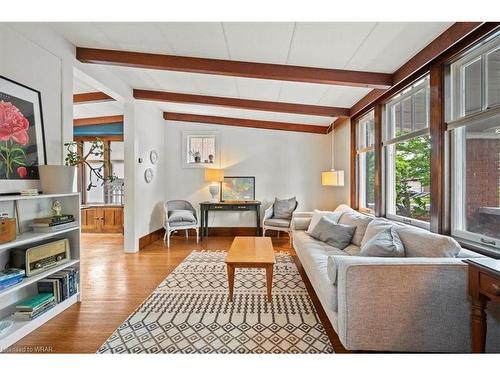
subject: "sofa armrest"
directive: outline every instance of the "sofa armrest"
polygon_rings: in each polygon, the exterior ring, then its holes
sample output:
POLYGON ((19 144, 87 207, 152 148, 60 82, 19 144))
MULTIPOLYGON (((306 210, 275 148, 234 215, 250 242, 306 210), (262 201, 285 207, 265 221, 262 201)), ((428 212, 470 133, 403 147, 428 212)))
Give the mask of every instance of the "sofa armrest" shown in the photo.
POLYGON ((307 230, 309 226, 312 216, 313 218, 314 212, 294 212, 292 215, 291 225, 291 229, 294 230, 307 230))
POLYGON ((468 352, 470 347, 470 313, 467 292, 467 267, 460 259, 452 258, 381 258, 342 256, 336 256, 338 303, 338 330, 339 338, 347 349, 356 350, 450 352, 468 352))

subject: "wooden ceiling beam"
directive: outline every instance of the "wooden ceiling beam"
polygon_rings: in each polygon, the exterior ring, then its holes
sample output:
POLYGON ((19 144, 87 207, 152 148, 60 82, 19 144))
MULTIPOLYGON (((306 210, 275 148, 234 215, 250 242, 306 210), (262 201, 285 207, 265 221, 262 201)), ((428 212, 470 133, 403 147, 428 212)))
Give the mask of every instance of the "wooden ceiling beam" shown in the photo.
POLYGON ((322 134, 327 134, 328 127, 324 126, 302 124, 282 122, 265 121, 237 118, 233 118, 214 116, 191 114, 164 112, 163 116, 165 120, 173 121, 190 122, 202 123, 220 125, 242 127, 263 129, 309 133, 322 134))
POLYGON ((85 92, 87 93, 83 93, 75 94, 73 96, 73 103, 76 104, 81 104, 94 103, 101 102, 114 101, 114 99, 108 95, 103 92, 85 92))
POLYGON ((107 124, 123 122, 124 120, 124 116, 122 115, 114 115, 110 116, 104 116, 98 117, 84 118, 74 119, 73 123, 75 127, 83 126, 96 125, 107 124))
POLYGON ((76 58, 83 63, 123 66, 128 67, 186 72, 273 80, 335 85, 375 88, 384 89, 392 86, 392 75, 385 73, 368 72, 286 65, 237 61, 168 55, 125 51, 76 47, 76 58))
POLYGON ((351 117, 356 117, 362 114, 372 107, 375 102, 383 99, 384 97, 389 96, 403 88, 406 84, 411 82, 427 72, 430 64, 444 56, 448 57, 455 53, 466 45, 470 36, 471 42, 497 27, 499 23, 463 22, 456 22, 425 47, 397 70, 393 74, 393 85, 391 89, 379 89, 373 90, 361 99, 351 107, 350 112, 351 117))
POLYGON ((334 117, 349 117, 349 108, 334 107, 289 103, 266 101, 244 99, 199 95, 147 90, 134 89, 133 94, 135 99, 165 102, 206 105, 236 108, 252 110, 267 111, 319 116, 334 117))

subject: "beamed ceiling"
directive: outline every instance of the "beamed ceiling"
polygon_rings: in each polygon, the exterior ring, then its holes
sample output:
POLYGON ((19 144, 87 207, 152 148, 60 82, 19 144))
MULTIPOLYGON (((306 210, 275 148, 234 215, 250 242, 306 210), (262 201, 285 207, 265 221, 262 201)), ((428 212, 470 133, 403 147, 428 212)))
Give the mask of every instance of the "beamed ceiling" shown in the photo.
MULTIPOLYGON (((50 26, 77 47, 77 56, 83 63, 99 64, 133 88, 136 99, 152 101, 174 121, 198 121, 210 124, 220 122, 229 125, 279 129, 285 123, 296 124, 295 129, 311 126, 310 132, 324 133, 337 118, 349 116, 351 108, 374 89, 378 92, 391 86, 396 72, 430 43, 454 24, 447 23, 223 23, 54 23, 50 26)), ((75 94, 88 94, 76 96, 75 117, 92 117, 123 114, 120 105, 100 95, 82 82, 75 82, 75 94)))

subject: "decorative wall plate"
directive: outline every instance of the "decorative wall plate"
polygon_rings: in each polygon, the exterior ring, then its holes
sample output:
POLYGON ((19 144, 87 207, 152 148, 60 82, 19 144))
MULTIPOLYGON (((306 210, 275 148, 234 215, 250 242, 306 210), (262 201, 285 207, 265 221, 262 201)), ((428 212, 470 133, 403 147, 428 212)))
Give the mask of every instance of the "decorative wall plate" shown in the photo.
POLYGON ((150 153, 150 160, 152 164, 156 164, 158 160, 159 156, 157 151, 155 150, 151 150, 150 153))
POLYGON ((147 168, 145 171, 144 177, 146 182, 149 183, 151 182, 154 176, 154 173, 152 168, 147 168))

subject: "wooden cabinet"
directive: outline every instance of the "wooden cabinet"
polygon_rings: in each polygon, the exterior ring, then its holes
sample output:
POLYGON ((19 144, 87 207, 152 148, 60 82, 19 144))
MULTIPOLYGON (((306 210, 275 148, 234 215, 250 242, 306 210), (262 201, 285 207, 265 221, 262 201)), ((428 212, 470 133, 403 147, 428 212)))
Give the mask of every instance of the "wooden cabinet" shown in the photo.
POLYGON ((119 207, 105 206, 99 207, 86 207, 81 209, 81 230, 85 233, 123 233, 123 207, 119 207))

